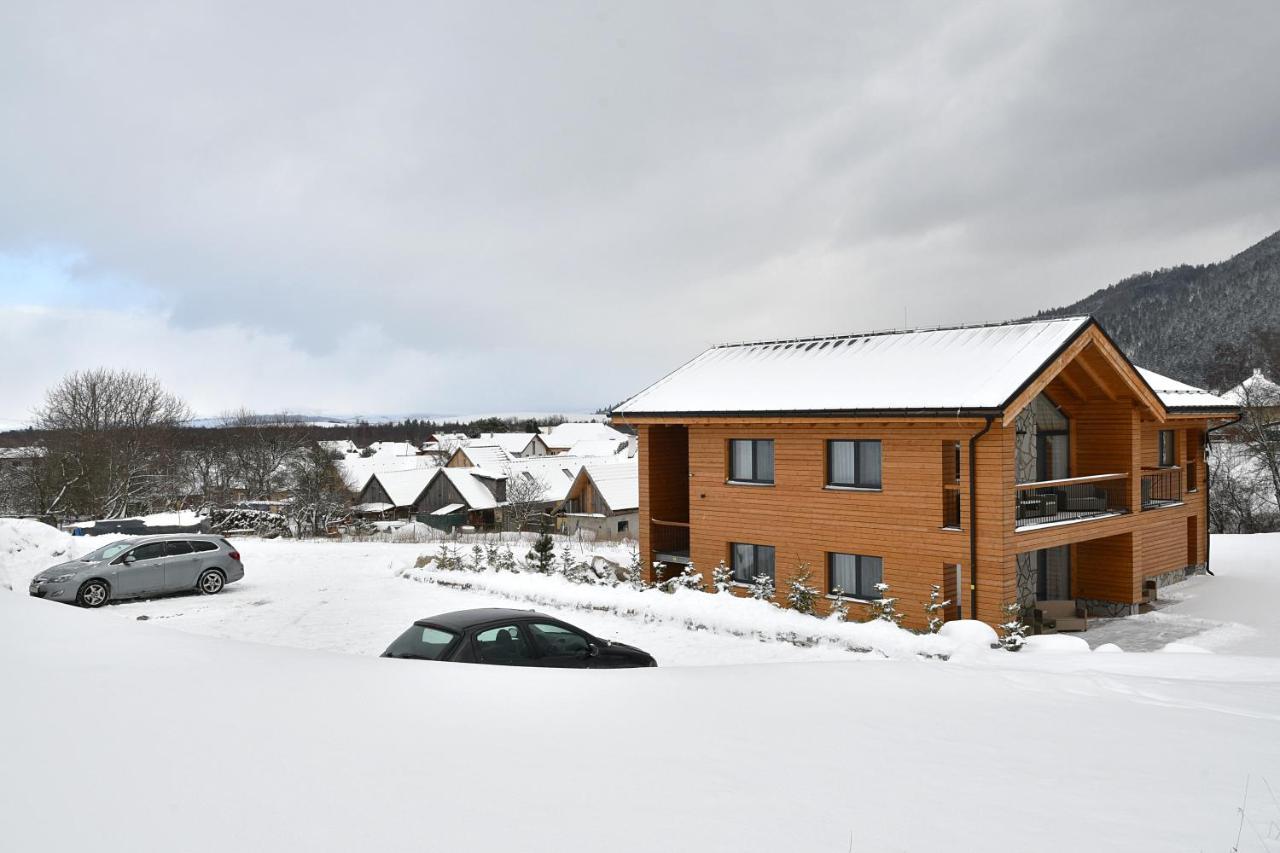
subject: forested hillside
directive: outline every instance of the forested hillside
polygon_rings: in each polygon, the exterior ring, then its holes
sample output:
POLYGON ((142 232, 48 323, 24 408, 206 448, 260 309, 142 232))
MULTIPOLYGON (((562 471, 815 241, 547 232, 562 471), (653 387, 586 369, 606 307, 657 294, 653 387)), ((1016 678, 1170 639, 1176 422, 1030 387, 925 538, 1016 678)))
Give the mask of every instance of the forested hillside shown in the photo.
POLYGON ((1224 262, 1198 266, 1185 265, 1134 275, 1068 306, 1040 312, 1039 317, 1093 314, 1135 363, 1188 383, 1219 390, 1233 386, 1248 375, 1253 367, 1262 367, 1270 376, 1280 375, 1280 231, 1224 262))

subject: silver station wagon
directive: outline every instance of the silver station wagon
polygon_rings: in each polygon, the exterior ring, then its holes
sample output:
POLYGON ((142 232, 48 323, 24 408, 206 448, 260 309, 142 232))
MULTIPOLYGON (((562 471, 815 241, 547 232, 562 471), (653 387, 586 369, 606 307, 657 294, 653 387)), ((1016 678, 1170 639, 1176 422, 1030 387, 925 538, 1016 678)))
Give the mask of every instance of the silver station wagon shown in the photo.
POLYGON ((171 534, 139 537, 115 541, 79 558, 42 571, 31 580, 29 592, 32 596, 92 607, 100 607, 109 601, 184 591, 193 591, 211 595, 220 592, 226 584, 243 579, 244 570, 239 553, 230 542, 220 536, 193 534, 171 534))

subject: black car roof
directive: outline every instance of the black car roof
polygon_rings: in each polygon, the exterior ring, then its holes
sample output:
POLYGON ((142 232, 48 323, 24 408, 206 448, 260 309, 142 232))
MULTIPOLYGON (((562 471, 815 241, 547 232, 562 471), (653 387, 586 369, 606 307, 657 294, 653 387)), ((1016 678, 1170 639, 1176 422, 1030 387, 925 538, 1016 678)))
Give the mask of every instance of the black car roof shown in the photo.
POLYGON ((532 617, 553 618, 532 610, 523 610, 508 608, 477 608, 450 612, 417 620, 416 624, 428 624, 459 631, 475 626, 497 621, 517 619, 527 619, 532 617))

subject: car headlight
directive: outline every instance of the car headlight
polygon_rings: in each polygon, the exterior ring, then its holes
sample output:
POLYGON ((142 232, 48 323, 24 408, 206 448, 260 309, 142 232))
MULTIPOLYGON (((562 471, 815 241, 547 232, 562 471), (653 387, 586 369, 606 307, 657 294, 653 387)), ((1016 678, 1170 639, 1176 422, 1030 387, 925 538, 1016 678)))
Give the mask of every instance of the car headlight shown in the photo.
POLYGON ((45 580, 44 582, 57 584, 58 583, 63 583, 71 580, 75 575, 75 573, 67 573, 45 580))

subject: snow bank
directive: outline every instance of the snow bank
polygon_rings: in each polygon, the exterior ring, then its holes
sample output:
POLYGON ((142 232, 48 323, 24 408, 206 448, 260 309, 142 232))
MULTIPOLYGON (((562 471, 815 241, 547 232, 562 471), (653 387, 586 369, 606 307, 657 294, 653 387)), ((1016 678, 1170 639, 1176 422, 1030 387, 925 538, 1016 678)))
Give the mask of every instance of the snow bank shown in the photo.
POLYGON ((1098 646, 1094 651, 1095 654, 1110 654, 1123 653, 1123 649, 1119 645, 1112 643, 1105 643, 1098 646))
POLYGON ((44 523, 26 519, 0 519, 0 589, 13 590, 25 593, 30 578, 43 569, 86 553, 108 540, 88 540, 83 537, 74 537, 44 523))
POLYGON ((1211 651, 1200 646, 1184 642, 1170 642, 1158 651, 1165 653, 1190 654, 1212 654, 1211 651))
POLYGON ((1021 651, 1036 654, 1058 654, 1089 653, 1090 649, 1087 642, 1082 638, 1066 634, 1046 634, 1027 637, 1021 651))
POLYGON ((748 598, 678 588, 674 592, 586 583, 574 583, 558 575, 544 575, 535 573, 440 571, 430 562, 424 568, 405 567, 399 573, 412 580, 460 589, 481 591, 542 606, 608 612, 653 623, 668 623, 694 630, 788 642, 800 645, 831 644, 851 651, 895 657, 926 656, 949 657, 958 647, 972 648, 972 637, 953 638, 914 633, 881 620, 861 623, 843 623, 802 614, 748 598))
POLYGON ((954 649, 952 656, 981 654, 991 651, 993 646, 998 643, 998 633, 986 623, 975 620, 954 620, 944 624, 939 631, 939 637, 953 644, 954 649))

